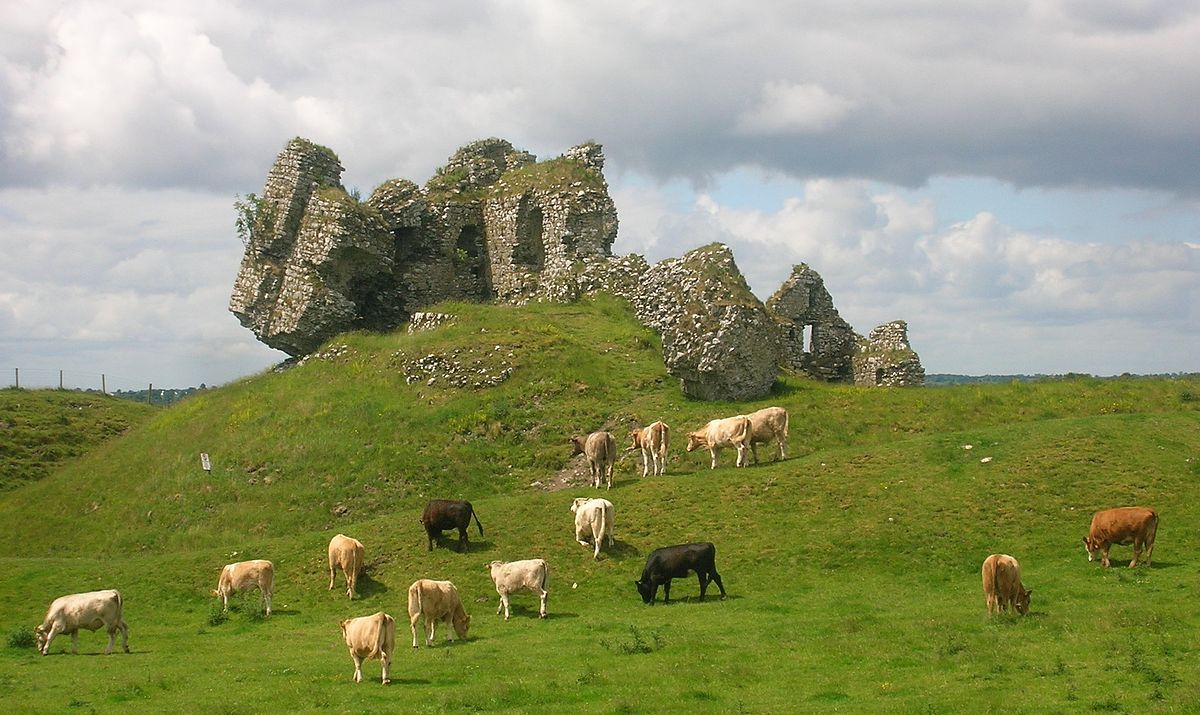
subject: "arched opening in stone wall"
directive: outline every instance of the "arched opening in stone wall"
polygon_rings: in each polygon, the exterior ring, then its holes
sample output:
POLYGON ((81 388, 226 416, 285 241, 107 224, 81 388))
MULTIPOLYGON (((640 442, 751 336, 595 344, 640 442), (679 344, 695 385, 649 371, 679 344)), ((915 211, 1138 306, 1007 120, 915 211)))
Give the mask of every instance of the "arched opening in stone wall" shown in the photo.
POLYGON ((884 368, 880 367, 875 370, 874 384, 878 386, 883 384, 885 371, 884 368))
POLYGON ((393 259, 396 264, 400 264, 414 257, 418 252, 418 248, 416 244, 417 238, 417 227, 398 227, 393 230, 393 259))
POLYGON ((813 341, 814 325, 804 325, 802 328, 801 345, 804 352, 811 353, 813 352, 813 341))
POLYGON ((513 264, 530 268, 534 270, 541 270, 545 261, 545 250, 543 240, 543 213, 540 207, 529 207, 527 200, 522 200, 518 211, 516 229, 516 244, 513 250, 513 264))
POLYGON ((472 224, 462 226, 456 241, 456 249, 454 259, 457 273, 475 284, 473 292, 479 299, 487 299, 491 297, 487 258, 482 227, 472 224))

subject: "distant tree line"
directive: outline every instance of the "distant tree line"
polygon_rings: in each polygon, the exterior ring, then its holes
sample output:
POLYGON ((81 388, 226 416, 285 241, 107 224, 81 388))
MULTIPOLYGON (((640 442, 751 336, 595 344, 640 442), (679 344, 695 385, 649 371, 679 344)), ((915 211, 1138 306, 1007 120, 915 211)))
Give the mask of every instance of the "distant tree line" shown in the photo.
POLYGON ((1072 372, 1063 374, 1031 374, 985 375, 939 374, 925 374, 925 386, 947 386, 963 384, 1006 384, 1016 382, 1060 381, 1083 379, 1174 379, 1194 376, 1198 374, 1181 372, 1140 375, 1128 373, 1108 377, 1072 372))

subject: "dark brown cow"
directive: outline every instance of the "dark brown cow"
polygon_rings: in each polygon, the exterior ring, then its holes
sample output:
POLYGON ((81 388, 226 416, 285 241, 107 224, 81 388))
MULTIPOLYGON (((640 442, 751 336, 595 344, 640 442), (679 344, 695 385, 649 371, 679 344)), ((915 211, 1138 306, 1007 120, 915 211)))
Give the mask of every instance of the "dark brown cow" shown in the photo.
POLYGON ((1100 553, 1104 568, 1110 567, 1109 554, 1110 545, 1133 545, 1133 558, 1129 565, 1130 569, 1136 566, 1144 549, 1146 567, 1151 565, 1151 559, 1158 523, 1158 516, 1154 510, 1146 507, 1121 507, 1096 512, 1092 519, 1088 535, 1083 541, 1090 562, 1100 553))
POLYGON ((443 531, 457 529, 460 535, 459 550, 466 551, 469 542, 467 532, 472 516, 482 537, 484 532, 470 502, 463 500, 430 500, 426 506, 420 520, 426 531, 428 539, 428 550, 432 551, 434 541, 440 539, 443 531))

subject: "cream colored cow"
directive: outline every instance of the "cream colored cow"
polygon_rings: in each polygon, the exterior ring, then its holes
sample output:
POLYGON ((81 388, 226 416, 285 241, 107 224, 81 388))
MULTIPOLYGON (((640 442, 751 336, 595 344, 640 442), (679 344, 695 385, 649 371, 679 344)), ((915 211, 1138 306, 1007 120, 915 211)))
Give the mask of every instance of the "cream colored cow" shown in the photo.
POLYGON ((335 570, 341 568, 347 583, 347 594, 350 599, 355 598, 358 575, 364 564, 364 547, 358 540, 339 533, 332 538, 328 547, 328 556, 330 577, 329 590, 333 590, 335 579, 335 570))
POLYGON ((575 517, 575 538, 581 545, 594 547, 594 560, 598 558, 602 546, 606 541, 610 548, 613 544, 613 504, 606 499, 598 498, 580 497, 573 500, 571 510, 575 517))
POLYGON ((716 469, 718 449, 728 446, 734 447, 737 452, 736 466, 741 467, 746 465, 746 453, 751 434, 751 422, 744 414, 732 417, 712 420, 703 428, 688 434, 687 452, 690 452, 698 448, 707 448, 710 452, 712 469, 716 469))
POLYGON ((117 590, 106 590, 66 595, 55 599, 50 605, 41 625, 35 627, 35 637, 38 650, 44 655, 48 654, 53 639, 60 634, 70 634, 72 641, 72 653, 78 653, 78 630, 83 629, 94 631, 104 627, 110 637, 104 654, 111 654, 117 632, 122 634, 122 644, 124 651, 128 654, 128 629, 123 619, 123 597, 117 590))
POLYGON ((408 593, 408 606, 413 648, 418 648, 417 629, 418 620, 424 617, 426 641, 426 646, 433 646, 437 620, 443 620, 453 627, 453 633, 448 632, 448 640, 452 640, 456 632, 460 640, 466 639, 471 619, 465 612, 458 592, 453 582, 419 579, 409 586, 408 593))
POLYGON ((643 477, 648 476, 652 465, 655 476, 665 474, 670 435, 670 427, 662 421, 657 421, 643 428, 633 430, 628 433, 632 443, 626 451, 640 449, 643 460, 643 477))
POLYGON ((211 593, 222 599, 223 611, 227 611, 229 596, 237 593, 259 589, 265 609, 265 615, 270 616, 274 579, 272 562, 267 560, 252 560, 227 564, 221 572, 217 589, 211 593))
POLYGON ((341 631, 355 666, 354 679, 356 683, 361 682, 362 678, 361 666, 364 660, 380 659, 382 667, 381 682, 386 685, 390 682, 389 669, 395 646, 395 621, 391 616, 381 611, 369 616, 347 619, 340 622, 341 631))
POLYGON ((989 615, 1006 610, 1023 615, 1027 613, 1030 603, 1031 590, 1026 590, 1022 584, 1020 565, 1014 557, 1004 554, 992 554, 983 561, 982 572, 982 583, 989 615))
POLYGON ((492 561, 487 566, 500 598, 497 614, 503 612, 505 620, 510 619, 509 598, 510 594, 519 591, 528 590, 540 596, 539 616, 544 619, 547 614, 546 606, 548 593, 548 565, 544 559, 530 559, 510 562, 492 561))

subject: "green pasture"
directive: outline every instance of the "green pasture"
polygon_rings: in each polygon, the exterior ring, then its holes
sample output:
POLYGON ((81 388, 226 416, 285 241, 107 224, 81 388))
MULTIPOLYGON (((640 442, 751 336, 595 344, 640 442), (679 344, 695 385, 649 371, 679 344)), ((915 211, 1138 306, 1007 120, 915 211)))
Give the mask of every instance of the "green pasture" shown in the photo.
MULTIPOLYGON (((1193 601, 1200 585, 1200 379, 1124 379, 875 391, 783 378, 772 397, 750 405, 687 401, 663 369, 656 342, 617 302, 604 299, 576 305, 511 308, 452 305, 457 324, 420 336, 348 334, 290 372, 264 374, 184 401, 40 479, 0 494, 0 700, 10 712, 544 712, 1193 712, 1200 701, 1200 619, 1193 601), (595 493, 588 487, 549 493, 531 486, 568 465, 567 437, 605 425, 621 436, 631 422, 661 418, 674 428, 668 475, 643 479, 631 455, 617 464, 615 548, 596 561, 572 537, 571 497, 595 493), (734 470, 732 452, 712 471, 706 454, 683 452, 684 434, 706 420, 770 404, 790 409, 790 457, 734 470), (100 656, 107 636, 83 631, 77 657, 62 636, 46 658, 25 641, 55 596, 106 587, 122 589, 133 653, 100 656), (1093 510, 1124 504, 1153 505, 1161 519, 1153 567, 1103 569, 1087 560, 1080 543, 1093 510), (656 546, 712 540, 729 598, 699 600, 695 578, 674 582, 672 604, 642 605, 632 582, 656 546), (467 642, 412 648, 406 615, 406 586, 421 576, 454 580, 474 621, 467 642), (398 618, 398 644, 390 687, 380 686, 378 662, 364 666, 364 682, 356 686, 337 621, 379 610, 398 618), (464 555, 444 546, 428 553, 418 519, 423 502, 433 497, 470 498, 486 531, 464 555), (225 620, 209 594, 223 563, 263 557, 276 562, 275 615, 257 616, 258 594, 243 596, 225 620), (484 563, 535 556, 550 562, 549 618, 539 621, 534 595, 514 595, 512 620, 503 622, 484 563), (979 566, 994 551, 1017 556, 1034 599, 1028 617, 986 617, 979 566), (434 353, 486 372, 511 364, 513 376, 496 387, 454 387, 404 379, 406 361, 434 353), (329 592, 324 546, 339 531, 365 542, 368 565, 359 600, 347 601, 341 581, 329 592), (212 473, 199 469, 201 450, 213 455, 212 473)), ((1131 549, 1114 546, 1114 564, 1127 564, 1131 549)))

